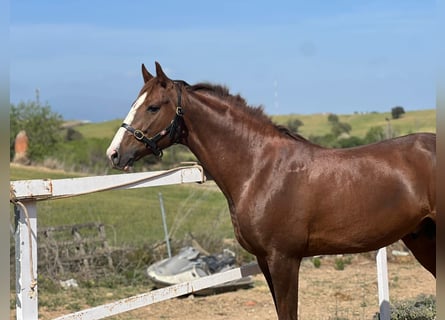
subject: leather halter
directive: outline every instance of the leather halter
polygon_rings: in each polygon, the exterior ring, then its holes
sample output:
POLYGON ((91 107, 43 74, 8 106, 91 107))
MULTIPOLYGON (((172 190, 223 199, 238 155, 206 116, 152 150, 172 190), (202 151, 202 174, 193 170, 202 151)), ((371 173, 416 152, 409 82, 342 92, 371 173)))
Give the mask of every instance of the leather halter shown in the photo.
POLYGON ((122 123, 121 127, 132 133, 134 138, 139 141, 145 144, 146 148, 150 149, 154 155, 160 158, 163 156, 163 151, 156 145, 162 138, 168 134, 171 141, 176 144, 180 137, 177 133, 179 127, 183 117, 184 113, 181 103, 182 85, 187 85, 186 81, 175 80, 178 98, 176 112, 175 116, 171 122, 166 128, 150 138, 145 135, 141 130, 134 128, 128 124, 122 123))

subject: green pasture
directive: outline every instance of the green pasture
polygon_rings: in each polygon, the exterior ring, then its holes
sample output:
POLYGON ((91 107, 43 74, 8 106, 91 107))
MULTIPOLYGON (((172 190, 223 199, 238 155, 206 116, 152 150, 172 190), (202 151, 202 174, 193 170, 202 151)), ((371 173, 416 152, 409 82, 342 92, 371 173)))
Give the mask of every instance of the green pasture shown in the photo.
MULTIPOLYGON (((389 122, 385 119, 390 119, 389 123, 396 135, 403 135, 416 132, 436 132, 436 109, 429 110, 409 111, 402 115, 400 119, 395 120, 391 119, 391 113, 374 113, 342 115, 338 115, 339 121, 349 123, 352 128, 350 135, 363 138, 371 127, 387 127, 389 122)), ((280 124, 286 124, 288 120, 296 118, 302 121, 304 125, 299 128, 299 133, 306 137, 313 136, 321 136, 329 133, 331 129, 328 120, 328 114, 317 114, 305 115, 293 114, 291 115, 282 115, 272 116, 272 120, 280 124)))
MULTIPOLYGON (((114 120, 101 122, 97 123, 88 123, 79 125, 74 128, 81 133, 85 138, 110 138, 110 143, 114 135, 122 123, 123 119, 118 119, 114 120)), ((124 113, 122 117, 125 117, 124 113)))
MULTIPOLYGON (((221 239, 234 237, 229 214, 225 198, 213 182, 202 184, 189 184, 126 190, 107 191, 64 199, 39 201, 37 206, 38 214, 38 228, 94 222, 104 223, 107 227, 107 235, 110 245, 117 246, 136 246, 162 241, 164 237, 158 193, 162 193, 171 239, 176 240, 182 240, 189 233, 199 237, 209 235, 221 239)), ((11 180, 22 180, 47 178, 56 179, 76 177, 76 174, 65 174, 51 171, 11 166, 10 172, 11 180)))

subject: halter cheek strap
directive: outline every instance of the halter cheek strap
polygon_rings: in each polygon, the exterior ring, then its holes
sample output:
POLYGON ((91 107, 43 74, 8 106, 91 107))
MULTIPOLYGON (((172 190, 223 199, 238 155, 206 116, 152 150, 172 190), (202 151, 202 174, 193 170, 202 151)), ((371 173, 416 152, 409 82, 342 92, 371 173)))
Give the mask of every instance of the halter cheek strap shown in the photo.
MULTIPOLYGON (((178 101, 175 116, 169 125, 163 130, 158 133, 153 137, 149 138, 140 130, 134 128, 128 124, 124 123, 123 122, 121 126, 131 133, 135 139, 145 144, 146 148, 150 149, 154 155, 161 158, 163 155, 162 149, 157 146, 157 144, 164 136, 168 134, 171 141, 176 142, 180 138, 176 134, 180 125, 180 123, 183 117, 184 113, 183 109, 181 105, 181 86, 177 84, 178 101)), ((187 84, 182 81, 175 81, 175 84, 181 83, 182 84, 187 84)))
POLYGON ((125 128, 128 131, 132 133, 135 139, 145 144, 147 148, 150 148, 155 155, 155 156, 162 157, 162 150, 159 149, 156 144, 160 137, 157 140, 153 139, 160 135, 159 133, 155 136, 151 138, 146 137, 144 134, 141 130, 135 129, 129 125, 125 123, 122 123, 121 127, 125 128))

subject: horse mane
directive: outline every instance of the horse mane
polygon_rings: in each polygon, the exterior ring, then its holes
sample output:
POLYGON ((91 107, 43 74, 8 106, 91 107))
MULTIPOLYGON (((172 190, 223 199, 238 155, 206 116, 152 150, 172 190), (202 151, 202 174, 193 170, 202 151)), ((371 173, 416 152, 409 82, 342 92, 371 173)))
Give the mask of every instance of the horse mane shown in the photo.
POLYGON ((272 125, 276 130, 288 137, 298 141, 304 142, 308 142, 308 140, 302 136, 298 134, 293 132, 286 127, 282 125, 275 124, 264 112, 263 106, 261 105, 257 107, 249 106, 244 98, 239 95, 240 94, 234 95, 230 94, 229 89, 225 86, 212 84, 207 82, 191 85, 186 88, 193 91, 205 91, 211 94, 226 100, 235 105, 239 108, 241 108, 251 116, 257 119, 262 122, 272 125))

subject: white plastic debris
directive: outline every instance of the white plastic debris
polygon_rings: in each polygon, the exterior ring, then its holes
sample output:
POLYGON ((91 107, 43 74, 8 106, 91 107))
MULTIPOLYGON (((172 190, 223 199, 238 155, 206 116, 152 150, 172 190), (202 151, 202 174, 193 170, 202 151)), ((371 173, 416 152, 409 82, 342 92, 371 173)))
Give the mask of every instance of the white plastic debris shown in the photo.
POLYGON ((78 284, 76 280, 74 279, 69 279, 64 281, 60 280, 59 282, 61 286, 63 289, 78 288, 78 284))

